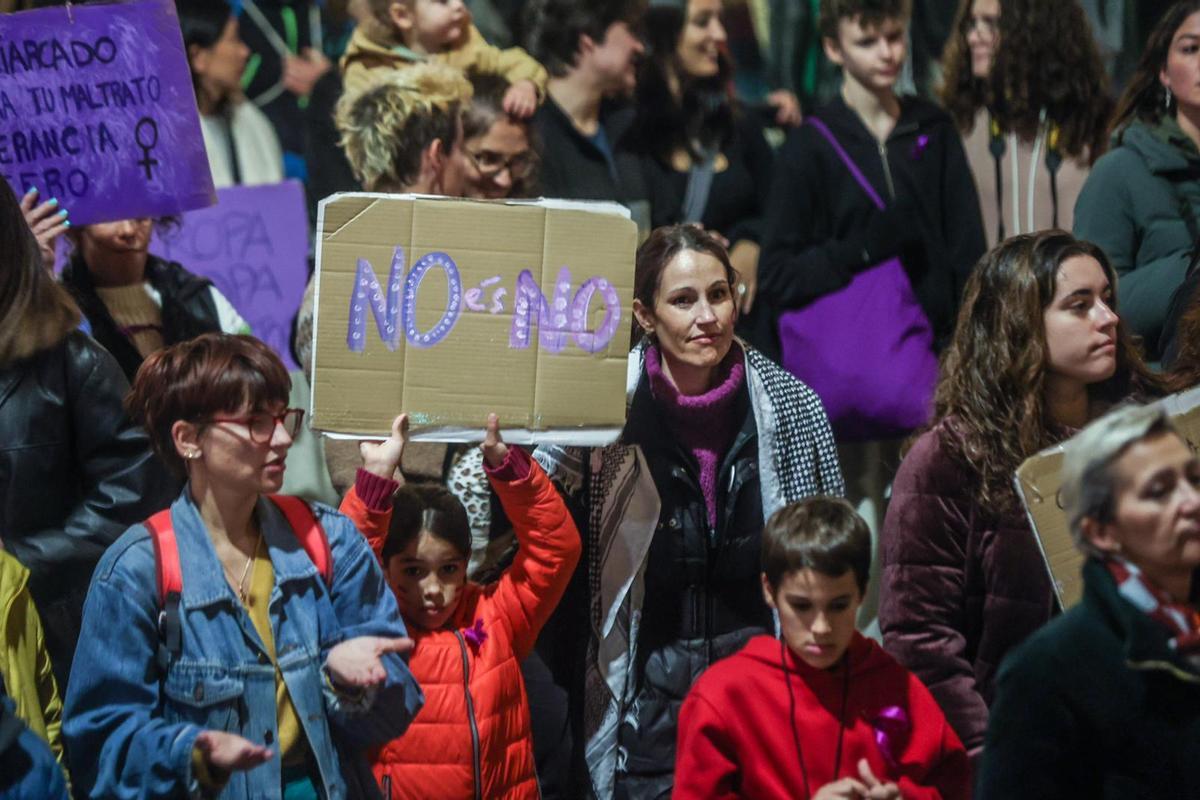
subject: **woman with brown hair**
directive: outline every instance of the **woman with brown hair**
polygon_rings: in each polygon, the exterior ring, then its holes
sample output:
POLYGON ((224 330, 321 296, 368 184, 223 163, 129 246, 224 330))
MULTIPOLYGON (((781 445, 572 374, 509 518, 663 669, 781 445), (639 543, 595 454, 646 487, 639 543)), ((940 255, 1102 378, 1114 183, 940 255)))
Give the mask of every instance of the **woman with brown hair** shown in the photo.
POLYGON ((174 490, 153 457, 145 433, 131 422, 120 405, 128 385, 119 365, 105 349, 77 329, 81 316, 76 304, 43 265, 36 240, 9 185, 0 179, 0 524, 4 547, 31 572, 29 587, 44 622, 47 646, 59 684, 65 686, 80 625, 88 581, 100 556, 125 528, 166 504, 174 490))
POLYGON ((81 638, 66 698, 63 730, 77 797, 132 798, 188 796, 322 798, 373 796, 374 780, 366 775, 365 751, 402 734, 424 700, 402 657, 412 645, 374 554, 350 521, 328 507, 280 495, 288 452, 304 413, 286 406, 291 381, 275 352, 253 337, 209 333, 154 353, 141 365, 127 402, 131 413, 143 423, 161 460, 188 483, 170 507, 129 528, 102 558, 88 592, 83 618, 92 631, 106 625, 121 635, 81 638))
POLYGON ((677 225, 656 229, 637 252, 633 309, 640 341, 630 355, 627 422, 618 443, 593 450, 542 446, 535 456, 579 507, 586 565, 540 639, 543 655, 575 702, 572 718, 584 724, 580 736, 595 797, 666 797, 672 789, 678 710, 694 680, 711 663, 740 649, 751 636, 773 629, 772 616, 762 596, 759 557, 764 521, 782 505, 813 495, 840 495, 845 492, 830 425, 814 392, 733 334, 738 312, 733 288, 738 278, 724 246, 697 226, 677 225))
POLYGON ((1071 228, 1075 202, 1093 161, 1103 152, 1112 102, 1108 92, 1108 82, 1085 15, 1077 0, 961 0, 952 34, 943 57, 944 81, 939 95, 960 131, 979 195, 989 247, 1009 236, 1051 228, 1071 228))
POLYGON ((1096 163, 1080 195, 1074 219, 1074 234, 1098 244, 1107 254, 1120 278, 1131 330, 1144 338, 1148 358, 1156 359, 1161 353, 1160 339, 1172 296, 1184 280, 1200 230, 1200 0, 1183 0, 1169 9, 1152 32, 1136 71, 1119 101, 1112 126, 1114 148, 1096 163))
POLYGON ((1055 609, 1050 581, 1039 547, 1013 488, 1013 473, 1027 457, 1068 437, 1113 404, 1129 396, 1161 393, 1159 381, 1147 371, 1127 329, 1116 314, 1116 276, 1102 250, 1058 230, 1012 238, 987 253, 968 281, 955 335, 945 357, 935 400, 935 423, 913 443, 896 476, 882 535, 883 576, 880 613, 885 648, 927 684, 972 756, 982 747, 996 669, 1005 654, 1048 620, 1055 609))

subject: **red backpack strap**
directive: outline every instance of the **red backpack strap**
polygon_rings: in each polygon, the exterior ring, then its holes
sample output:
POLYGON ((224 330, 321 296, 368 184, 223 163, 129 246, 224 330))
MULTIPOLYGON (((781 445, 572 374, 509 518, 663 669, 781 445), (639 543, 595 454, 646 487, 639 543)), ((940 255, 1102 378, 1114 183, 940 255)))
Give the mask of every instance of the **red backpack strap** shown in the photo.
POLYGON ((157 621, 160 639, 155 658, 164 674, 171 662, 181 651, 181 624, 179 610, 182 587, 182 576, 178 548, 169 508, 155 514, 144 522, 153 544, 156 570, 156 585, 160 611, 157 621))
POLYGON ((328 540, 322 527, 307 502, 300 498, 286 495, 270 495, 270 500, 275 503, 287 520, 293 532, 319 572, 327 587, 332 585, 332 555, 328 540))
POLYGON ((154 548, 156 567, 156 584, 160 608, 164 607, 168 596, 173 592, 179 594, 182 588, 182 577, 178 549, 169 508, 158 512, 145 520, 144 525, 149 532, 154 548))

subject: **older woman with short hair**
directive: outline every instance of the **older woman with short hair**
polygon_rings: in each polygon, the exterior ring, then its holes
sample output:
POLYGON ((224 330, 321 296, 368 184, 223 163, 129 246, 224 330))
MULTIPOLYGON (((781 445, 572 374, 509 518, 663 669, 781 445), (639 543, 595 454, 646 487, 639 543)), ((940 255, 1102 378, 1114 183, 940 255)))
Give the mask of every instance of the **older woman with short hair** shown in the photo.
POLYGON ((978 786, 978 798, 1142 797, 1193 798, 1200 796, 1200 635, 1196 577, 1200 564, 1200 459, 1160 406, 1128 406, 1097 420, 1067 444, 1061 496, 1076 544, 1089 557, 1083 569, 1085 592, 1081 603, 1031 637, 1000 669, 978 786))

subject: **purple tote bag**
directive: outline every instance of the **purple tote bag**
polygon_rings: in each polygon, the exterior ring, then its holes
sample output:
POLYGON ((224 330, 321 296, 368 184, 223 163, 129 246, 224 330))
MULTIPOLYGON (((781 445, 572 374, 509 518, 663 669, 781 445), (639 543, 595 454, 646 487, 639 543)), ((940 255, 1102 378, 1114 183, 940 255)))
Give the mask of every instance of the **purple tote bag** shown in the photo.
MULTIPOLYGON (((893 257, 855 275, 846 287, 818 299, 802 308, 781 313, 778 324, 784 367, 814 390, 823 402, 835 434, 839 441, 862 441, 899 437, 926 424, 931 416, 933 394, 938 375, 938 363, 933 348, 932 330, 899 258, 893 257)), ((886 204, 855 163, 821 120, 811 116, 806 119, 829 143, 874 204, 881 210, 886 204)))

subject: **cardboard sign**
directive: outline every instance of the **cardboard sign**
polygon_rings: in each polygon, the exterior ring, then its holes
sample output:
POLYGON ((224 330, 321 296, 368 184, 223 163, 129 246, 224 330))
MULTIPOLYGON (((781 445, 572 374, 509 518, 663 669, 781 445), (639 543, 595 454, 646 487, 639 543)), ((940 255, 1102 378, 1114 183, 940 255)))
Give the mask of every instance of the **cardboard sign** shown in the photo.
POLYGON ((171 215, 212 204, 215 199, 189 69, 172 0, 135 0, 123 3, 48 8, 0 16, 0 171, 18 195, 37 187, 42 201, 56 197, 75 225, 138 217, 171 215))
MULTIPOLYGON (((1015 486, 1036 535, 1058 599, 1064 610, 1079 602, 1083 592, 1082 567, 1087 557, 1075 546, 1061 500, 1061 473, 1064 457, 1064 443, 1048 449, 1026 460, 1017 471, 1014 478, 1015 486)), ((1194 449, 1200 441, 1200 389, 1194 389, 1165 398, 1161 402, 1194 449)))
POLYGON ((302 186, 297 180, 272 185, 219 189, 217 205, 183 214, 180 226, 157 234, 150 247, 152 253, 180 263, 189 271, 209 278, 249 324, 254 335, 272 347, 290 370, 298 369, 289 347, 293 320, 301 304, 308 277, 308 223, 302 186))
POLYGON ((488 411, 499 413, 507 442, 523 443, 551 441, 590 445, 614 441, 623 426, 636 227, 620 205, 542 201, 537 202, 469 201, 411 196, 355 193, 336 195, 321 202, 318 241, 312 426, 325 431, 351 435, 387 435, 393 417, 402 410, 409 414, 415 438, 444 441, 479 441, 488 411))

